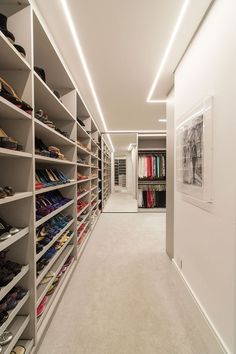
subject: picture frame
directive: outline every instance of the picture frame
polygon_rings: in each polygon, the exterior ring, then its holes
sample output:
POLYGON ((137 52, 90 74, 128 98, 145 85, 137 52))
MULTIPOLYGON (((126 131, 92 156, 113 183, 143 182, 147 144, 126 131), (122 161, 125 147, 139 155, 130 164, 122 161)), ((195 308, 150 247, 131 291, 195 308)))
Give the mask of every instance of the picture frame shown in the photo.
POLYGON ((206 97, 198 104, 193 107, 178 119, 177 118, 176 133, 176 166, 177 190, 187 196, 191 197, 197 201, 201 201, 205 203, 213 203, 212 186, 212 168, 213 146, 213 119, 212 115, 213 107, 213 97, 206 97))

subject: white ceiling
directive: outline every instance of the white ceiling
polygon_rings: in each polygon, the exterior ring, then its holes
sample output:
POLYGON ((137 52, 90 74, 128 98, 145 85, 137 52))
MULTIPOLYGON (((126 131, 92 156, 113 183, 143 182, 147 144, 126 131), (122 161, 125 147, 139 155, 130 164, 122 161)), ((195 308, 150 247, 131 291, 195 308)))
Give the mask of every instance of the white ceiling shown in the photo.
MULTIPOLYGON (((157 119, 165 117, 165 104, 146 104, 146 99, 170 37, 182 7, 185 0, 67 0, 81 45, 93 82, 101 108, 109 130, 162 130, 166 128, 165 123, 159 123, 157 119)), ((61 1, 57 0, 35 0, 40 11, 73 77, 90 112, 96 120, 103 132, 104 128, 84 71, 62 8, 61 1)), ((173 85, 173 71, 181 57, 209 5, 212 0, 190 0, 189 6, 172 51, 162 75, 158 86, 154 93, 153 98, 164 98, 173 85)))
MULTIPOLYGON (((130 144, 137 144, 137 134, 133 133, 135 134, 110 134, 110 137, 112 141, 115 151, 119 153, 124 152, 128 150, 130 144)), ((103 134, 103 137, 107 135, 105 134, 103 134)))

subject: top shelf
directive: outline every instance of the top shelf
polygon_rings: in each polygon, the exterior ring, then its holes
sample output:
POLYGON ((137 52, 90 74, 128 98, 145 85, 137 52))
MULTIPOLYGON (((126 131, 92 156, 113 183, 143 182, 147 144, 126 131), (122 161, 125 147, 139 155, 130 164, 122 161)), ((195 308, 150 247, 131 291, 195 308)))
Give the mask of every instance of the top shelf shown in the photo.
POLYGON ((63 89, 75 89, 72 81, 59 57, 55 48, 50 41, 40 22, 34 14, 33 20, 34 31, 34 65, 44 69, 46 76, 46 81, 48 86, 58 90, 63 89), (50 60, 47 59, 50 58, 50 60))
POLYGON ((35 83, 35 94, 36 100, 35 98, 37 109, 43 109, 48 115, 50 119, 61 120, 74 120, 73 116, 69 111, 50 89, 45 82, 41 79, 37 73, 34 73, 35 83))
POLYGON ((0 66, 1 70, 30 70, 31 68, 29 64, 20 54, 4 35, 1 31, 0 33, 0 53, 1 51, 0 60, 0 66))

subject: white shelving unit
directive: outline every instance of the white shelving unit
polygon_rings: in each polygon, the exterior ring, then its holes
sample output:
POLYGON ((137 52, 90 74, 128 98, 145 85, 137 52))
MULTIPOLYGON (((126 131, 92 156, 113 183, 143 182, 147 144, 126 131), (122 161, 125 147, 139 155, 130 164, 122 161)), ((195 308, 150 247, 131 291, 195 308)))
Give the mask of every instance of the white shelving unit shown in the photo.
MULTIPOLYGON (((27 0, 0 1, 0 12, 8 17, 7 28, 16 36, 16 43, 24 47, 26 54, 25 59, 0 31, 0 77, 10 84, 22 100, 28 103, 33 109, 32 114, 27 113, 12 103, 0 96, 0 128, 9 136, 23 146, 23 152, 0 148, 0 187, 10 186, 14 189, 15 195, 0 199, 0 217, 9 224, 19 228, 19 232, 4 241, 0 241, 0 252, 8 249, 7 258, 23 265, 21 272, 9 283, 0 289, 0 299, 4 298, 14 286, 22 285, 28 292, 25 296, 9 314, 8 318, 0 328, 0 335, 5 329, 13 332, 13 340, 3 348, 2 353, 10 353, 16 344, 25 346, 27 354, 35 350, 50 320, 87 243, 100 214, 103 189, 102 179, 102 156, 101 137, 98 127, 87 110, 57 49, 51 40, 34 4, 27 0), (35 183, 38 178, 37 170, 60 170, 71 182, 66 183, 46 185, 42 188, 36 189, 35 183), (58 229, 55 235, 36 252, 36 243, 43 239, 39 237, 39 228, 43 229, 48 222, 55 221, 60 214, 71 216, 69 221, 64 225, 57 224, 58 229), (36 209, 43 200, 45 207, 50 204, 47 198, 58 190, 64 198, 68 198, 67 203, 63 205, 55 204, 54 209, 40 218, 36 217, 36 209), (39 143, 34 138, 40 139, 46 147, 52 146, 58 148, 65 159, 54 158, 39 153, 39 143), (41 110, 56 127, 39 120, 36 116, 37 110, 41 110), (55 254, 45 263, 44 268, 37 271, 42 260, 47 258, 52 247, 56 249, 55 254), (34 67, 42 67, 46 76, 46 82, 35 72, 34 67), (37 308, 47 295, 43 313, 37 318, 37 308), (47 284, 42 281, 51 270, 53 275, 47 284), (62 237, 68 231, 72 231, 69 239, 62 243, 62 237), (48 293, 59 275, 60 280, 53 292, 48 293), (78 180, 78 175, 87 176, 86 180, 78 180), (53 90, 59 91, 60 99, 56 96, 53 90)), ((104 163, 109 159, 105 155, 104 163)), ((107 147, 106 154, 110 152, 107 147)))
POLYGON ((111 193, 111 153, 109 148, 106 142, 103 137, 102 142, 102 175, 101 179, 102 201, 102 208, 104 208, 107 201, 111 193))

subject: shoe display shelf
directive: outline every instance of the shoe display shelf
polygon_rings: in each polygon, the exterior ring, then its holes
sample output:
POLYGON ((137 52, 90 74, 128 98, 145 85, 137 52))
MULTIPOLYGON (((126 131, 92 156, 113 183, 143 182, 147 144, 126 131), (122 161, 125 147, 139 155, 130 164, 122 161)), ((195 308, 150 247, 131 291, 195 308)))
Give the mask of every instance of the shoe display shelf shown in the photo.
POLYGON ((103 138, 102 141, 102 174, 101 172, 102 179, 101 177, 102 183, 102 188, 101 186, 102 194, 102 208, 104 208, 107 201, 111 193, 111 153, 109 148, 105 140, 103 138))
POLYGON ((100 213, 99 207, 102 198, 101 163, 101 136, 98 128, 88 112, 66 67, 34 3, 27 0, 0 1, 0 13, 7 17, 7 28, 5 32, 0 31, 0 73, 1 83, 9 85, 12 93, 12 99, 3 94, 0 95, 0 137, 16 145, 17 149, 0 145, 0 188, 11 187, 14 191, 13 195, 5 195, 1 189, 0 208, 0 219, 18 230, 0 242, 0 252, 7 251, 6 259, 22 265, 21 271, 4 286, 0 287, 0 300, 9 295, 12 289, 17 286, 26 289, 26 294, 8 313, 8 317, 0 327, 0 338, 4 331, 12 332, 12 340, 2 347, 1 353, 11 353, 15 345, 24 345, 27 354, 34 351, 42 337, 86 245, 100 213), (5 34, 9 32, 15 36, 15 44, 19 44, 25 51, 25 58, 5 34), (25 101, 33 110, 23 110, 23 103, 16 105, 15 92, 20 102, 25 101), (83 240, 78 247, 78 228, 83 224, 83 240), (77 211, 77 204, 82 201, 87 203, 81 210, 77 211), (89 177, 85 179, 77 180, 80 175, 89 177), (43 68, 44 74, 36 68, 43 68))

